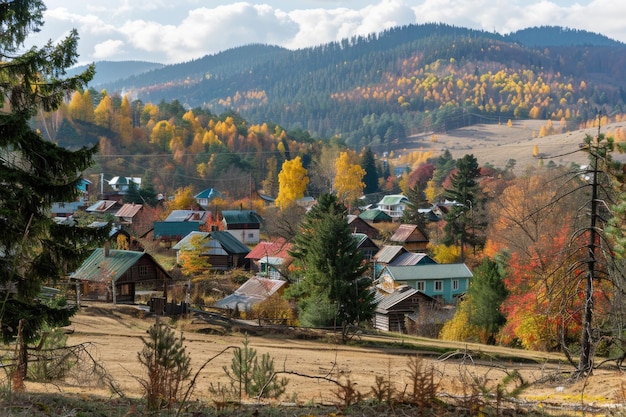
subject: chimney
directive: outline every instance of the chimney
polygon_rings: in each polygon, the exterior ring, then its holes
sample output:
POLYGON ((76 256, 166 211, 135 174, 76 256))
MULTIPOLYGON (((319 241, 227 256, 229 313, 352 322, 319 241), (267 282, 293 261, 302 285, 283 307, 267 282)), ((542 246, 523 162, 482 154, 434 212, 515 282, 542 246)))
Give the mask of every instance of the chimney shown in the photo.
POLYGON ((106 241, 108 242, 105 242, 103 250, 104 257, 108 257, 109 256, 110 248, 110 242, 106 241))

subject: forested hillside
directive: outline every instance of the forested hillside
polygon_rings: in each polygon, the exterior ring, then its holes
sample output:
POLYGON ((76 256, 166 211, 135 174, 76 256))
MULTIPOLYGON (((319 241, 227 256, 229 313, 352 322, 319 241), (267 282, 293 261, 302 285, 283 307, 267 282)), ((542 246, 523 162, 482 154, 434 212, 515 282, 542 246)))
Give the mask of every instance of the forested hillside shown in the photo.
POLYGON ((288 129, 301 128, 321 137, 340 135, 352 147, 402 140, 412 133, 427 131, 443 131, 480 122, 494 122, 515 118, 562 118, 575 122, 591 118, 600 107, 608 112, 621 111, 625 101, 626 46, 602 36, 580 31, 549 27, 529 29, 504 36, 497 34, 438 24, 423 24, 391 29, 381 33, 294 51, 269 46, 255 45, 235 49, 187 63, 172 65, 104 86, 109 92, 124 91, 145 102, 178 101, 188 108, 201 107, 216 114, 229 110, 235 111, 252 123, 274 122, 288 129))

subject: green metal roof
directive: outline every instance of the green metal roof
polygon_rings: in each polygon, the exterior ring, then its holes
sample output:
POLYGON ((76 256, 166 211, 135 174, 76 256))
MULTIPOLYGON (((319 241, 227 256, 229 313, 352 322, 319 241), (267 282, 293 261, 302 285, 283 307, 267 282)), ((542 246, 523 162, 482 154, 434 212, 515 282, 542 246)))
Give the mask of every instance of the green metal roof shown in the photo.
POLYGON ((377 204, 380 205, 384 205, 388 206, 397 205, 401 203, 408 203, 409 201, 407 197, 403 195, 388 195, 383 197, 381 201, 377 204))
POLYGON ((453 264, 430 264, 406 266, 387 266, 385 269, 392 277, 396 281, 410 281, 434 279, 432 280, 462 278, 472 278, 473 275, 467 266, 462 263, 455 263, 453 264))
POLYGON ((71 278, 77 280, 83 280, 95 282, 107 282, 110 280, 116 281, 120 277, 140 259, 143 257, 147 257, 151 258, 155 265, 159 265, 150 255, 144 252, 121 250, 109 250, 106 257, 104 248, 97 248, 92 253, 75 272, 71 274, 71 278))
POLYGON ((359 218, 360 218, 367 221, 390 221, 392 220, 390 216, 386 213, 382 211, 379 209, 369 209, 359 214, 359 218))
POLYGON ((223 210, 222 215, 224 220, 228 225, 241 224, 256 224, 260 223, 261 219, 259 215, 253 210, 223 210))
POLYGON ((230 254, 247 254, 250 252, 250 248, 242 243, 235 237, 227 231, 214 231, 210 232, 206 239, 213 240, 217 240, 221 245, 224 250, 230 254))

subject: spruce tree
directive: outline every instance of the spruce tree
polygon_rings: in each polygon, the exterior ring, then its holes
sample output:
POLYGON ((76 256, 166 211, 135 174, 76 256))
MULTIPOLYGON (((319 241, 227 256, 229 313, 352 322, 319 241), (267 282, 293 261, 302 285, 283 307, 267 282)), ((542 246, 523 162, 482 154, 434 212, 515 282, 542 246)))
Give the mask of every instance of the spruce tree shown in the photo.
POLYGON ((39 132, 31 128, 31 119, 37 111, 52 112, 74 91, 83 88, 94 75, 93 66, 77 76, 64 78, 66 69, 76 62, 77 31, 72 30, 66 38, 56 45, 50 42, 41 47, 34 47, 24 50, 24 42, 28 34, 40 28, 45 7, 42 1, 14 1, 0 3, 0 90, 3 96, 0 112, 0 248, 0 319, 3 340, 7 343, 19 335, 22 361, 20 373, 25 376, 26 344, 36 339, 44 322, 54 326, 67 323, 74 310, 51 308, 35 300, 43 284, 55 282, 76 268, 94 247, 102 242, 109 230, 86 229, 56 224, 50 216, 50 208, 53 202, 75 201, 79 194, 77 186, 81 180, 81 174, 92 162, 96 147, 71 151, 43 139, 39 132))
POLYGON ((444 235, 442 242, 446 245, 458 245, 461 249, 461 262, 463 262, 465 245, 479 246, 483 243, 477 231, 484 226, 476 221, 478 217, 476 211, 482 203, 480 188, 476 180, 481 173, 476 158, 472 155, 466 155, 457 161, 456 167, 457 171, 451 176, 451 187, 445 190, 444 194, 447 199, 454 202, 445 218, 444 235))
POLYGON ((365 195, 374 193, 378 191, 378 178, 379 178, 374 154, 368 146, 363 154, 360 166, 365 170, 365 174, 363 178, 363 181, 365 185, 364 192, 365 195))
POLYGON ((367 266, 348 225, 345 207, 339 203, 335 196, 327 194, 320 197, 318 204, 305 217, 300 233, 295 239, 295 247, 292 253, 305 268, 305 278, 288 290, 288 294, 297 299, 300 314, 307 324, 315 326, 340 326, 342 330, 342 341, 347 342, 350 326, 372 318, 374 309, 373 293, 369 289, 371 281, 364 276, 367 266))

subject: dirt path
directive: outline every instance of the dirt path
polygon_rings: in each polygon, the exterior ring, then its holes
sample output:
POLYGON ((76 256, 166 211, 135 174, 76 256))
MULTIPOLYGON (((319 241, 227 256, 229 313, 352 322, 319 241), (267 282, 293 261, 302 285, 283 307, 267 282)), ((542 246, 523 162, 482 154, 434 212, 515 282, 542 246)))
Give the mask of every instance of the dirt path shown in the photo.
MULTIPOLYGON (((517 371, 529 385, 519 399, 546 404, 585 404, 606 405, 624 402, 626 380, 623 373, 608 368, 596 371, 594 375, 586 380, 570 383, 562 374, 572 370, 571 366, 552 362, 539 365, 529 359, 543 356, 553 362, 559 355, 546 355, 527 352, 528 358, 523 363, 518 360, 489 361, 488 346, 465 345, 474 356, 455 355, 443 362, 435 352, 444 342, 424 339, 419 348, 399 337, 379 337, 379 343, 370 342, 369 347, 347 346, 320 341, 290 338, 280 333, 264 336, 249 336, 249 346, 257 350, 258 357, 267 352, 274 360, 275 368, 308 376, 288 375, 289 383, 282 401, 296 402, 337 403, 336 385, 322 378, 344 381, 348 378, 363 395, 369 393, 377 375, 389 378, 398 390, 404 390, 409 383, 407 369, 408 361, 418 353, 422 354, 424 367, 432 367, 440 386, 440 392, 452 395, 467 394, 469 388, 484 384, 492 389, 513 371, 517 371)), ((108 372, 124 395, 140 397, 142 392, 138 379, 145 375, 137 357, 143 346, 142 338, 155 319, 136 307, 122 306, 93 305, 82 307, 69 328, 72 332, 67 343, 73 345, 89 343, 91 353, 108 372)), ((230 367, 233 352, 228 347, 241 347, 245 336, 241 333, 229 333, 198 320, 184 320, 176 324, 176 329, 183 329, 194 375, 203 365, 191 399, 206 400, 214 398, 209 391, 210 386, 228 385, 229 381, 222 367, 230 367)), ((83 382, 79 385, 44 385, 29 383, 28 389, 40 391, 111 395, 110 389, 83 382)), ((499 355, 507 352, 501 349, 499 355)))

